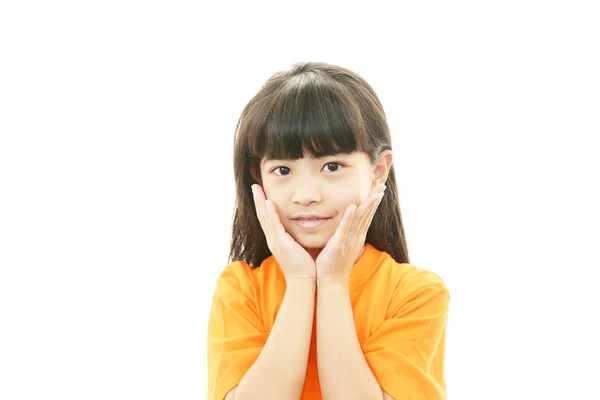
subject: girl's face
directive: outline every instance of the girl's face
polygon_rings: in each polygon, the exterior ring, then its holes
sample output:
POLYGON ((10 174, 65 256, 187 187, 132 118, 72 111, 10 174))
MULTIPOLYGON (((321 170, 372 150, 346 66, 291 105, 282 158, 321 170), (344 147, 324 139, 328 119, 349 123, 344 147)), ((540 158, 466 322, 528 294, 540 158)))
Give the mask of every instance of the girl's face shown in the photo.
POLYGON ((367 197, 376 184, 385 182, 391 161, 391 151, 388 157, 383 157, 379 165, 375 166, 371 164, 367 154, 362 152, 327 156, 320 158, 303 158, 296 160, 262 160, 260 167, 263 189, 267 198, 275 203, 281 221, 286 231, 301 245, 312 253, 320 251, 332 236, 340 223, 346 209, 352 203, 358 207, 367 197), (317 220, 310 221, 311 217, 317 220))

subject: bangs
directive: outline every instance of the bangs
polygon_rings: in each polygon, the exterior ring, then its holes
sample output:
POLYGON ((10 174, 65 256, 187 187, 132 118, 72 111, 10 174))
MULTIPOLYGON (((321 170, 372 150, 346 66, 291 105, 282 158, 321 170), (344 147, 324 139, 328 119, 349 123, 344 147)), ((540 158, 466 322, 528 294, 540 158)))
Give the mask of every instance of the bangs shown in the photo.
POLYGON ((251 134, 249 144, 251 152, 260 160, 264 157, 268 159, 296 159, 304 157, 322 157, 335 154, 350 153, 357 151, 365 151, 367 147, 366 135, 360 110, 351 93, 342 86, 333 81, 311 76, 297 77, 288 82, 263 100, 261 107, 266 116, 259 124, 254 124, 256 131, 251 134))

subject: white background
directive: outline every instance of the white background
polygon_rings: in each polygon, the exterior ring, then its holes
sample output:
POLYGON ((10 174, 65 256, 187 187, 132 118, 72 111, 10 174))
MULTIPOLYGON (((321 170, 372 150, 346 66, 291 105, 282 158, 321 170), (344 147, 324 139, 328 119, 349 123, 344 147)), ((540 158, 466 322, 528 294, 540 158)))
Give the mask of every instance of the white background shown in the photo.
POLYGON ((3 1, 0 13, 0 399, 201 399, 206 397, 206 327, 215 279, 227 263, 234 196, 231 141, 240 111, 270 75, 299 61, 324 61, 352 69, 370 82, 382 101, 392 131, 402 210, 412 263, 440 274, 451 291, 451 308, 447 334, 446 370, 449 399, 600 399, 598 386, 600 347, 598 269, 600 99, 600 15, 593 1, 478 1, 387 3, 374 2, 230 2, 215 6, 196 1, 119 1, 93 2, 71 1, 3 1))

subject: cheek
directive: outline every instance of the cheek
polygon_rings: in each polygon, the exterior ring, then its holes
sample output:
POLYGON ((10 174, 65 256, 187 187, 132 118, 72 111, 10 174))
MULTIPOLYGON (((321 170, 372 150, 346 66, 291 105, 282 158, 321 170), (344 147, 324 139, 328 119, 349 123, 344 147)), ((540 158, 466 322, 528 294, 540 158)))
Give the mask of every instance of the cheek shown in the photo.
POLYGON ((263 181, 263 190, 265 194, 265 198, 270 200, 277 204, 278 205, 279 201, 277 198, 277 191, 272 184, 273 183, 263 181))
POLYGON ((270 200, 275 206, 281 220, 285 214, 286 208, 288 205, 281 193, 276 190, 273 190, 273 188, 266 187, 264 190, 266 199, 270 200))
POLYGON ((271 197, 267 197, 275 206, 280 218, 284 215, 286 205, 284 201, 276 196, 269 196, 271 197))
POLYGON ((342 215, 350 204, 355 204, 358 208, 363 200, 363 196, 361 192, 356 188, 344 188, 339 190, 338 190, 335 197, 336 201, 336 205, 335 207, 339 214, 342 215))

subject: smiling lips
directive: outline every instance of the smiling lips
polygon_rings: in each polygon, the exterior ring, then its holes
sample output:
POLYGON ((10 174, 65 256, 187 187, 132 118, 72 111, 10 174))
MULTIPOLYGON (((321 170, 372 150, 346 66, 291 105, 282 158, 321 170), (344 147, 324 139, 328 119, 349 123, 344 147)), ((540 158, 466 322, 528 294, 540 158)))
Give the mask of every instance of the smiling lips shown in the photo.
POLYGON ((294 222, 301 228, 307 230, 311 230, 319 227, 326 223, 330 218, 324 218, 312 217, 310 218, 300 218, 294 219, 294 222))

